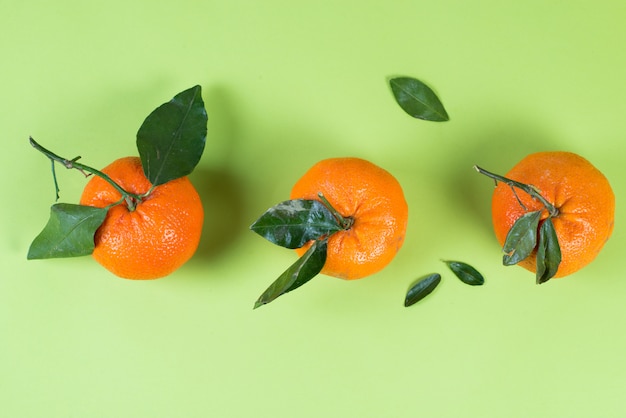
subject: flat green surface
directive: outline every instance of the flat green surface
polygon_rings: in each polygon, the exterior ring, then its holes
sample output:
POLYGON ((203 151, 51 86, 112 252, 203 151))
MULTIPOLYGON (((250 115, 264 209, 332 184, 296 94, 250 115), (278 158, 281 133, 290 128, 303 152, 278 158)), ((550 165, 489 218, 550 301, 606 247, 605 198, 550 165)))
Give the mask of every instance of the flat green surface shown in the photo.
MULTIPOLYGON (((0 2, 1 105, 0 110, 2 204, 0 210, 0 414, 4 417, 342 417, 622 417, 626 411, 626 333, 626 281, 621 266, 624 244, 622 198, 625 194, 626 82, 626 3, 622 0, 587 2, 445 0, 441 1, 208 1, 0 2), (201 84, 210 120, 207 148, 193 179, 205 203, 207 219, 200 250, 188 264, 166 279, 138 283, 115 278, 90 258, 26 262, 27 247, 46 222, 55 195, 48 160, 28 145, 29 134, 57 153, 99 168, 124 155, 137 155, 134 139, 141 122, 154 108, 194 84, 201 84), (267 207, 287 198, 292 184, 310 165, 323 158, 349 155, 368 159, 392 172, 404 187, 411 214, 405 245, 392 263, 379 274, 351 283, 323 276, 253 312, 253 301, 296 256, 265 241, 246 229, 267 207), (604 172, 613 185, 617 201, 615 233, 595 262, 577 274, 536 287, 533 274, 518 267, 503 267, 490 223, 489 203, 493 182, 471 170, 474 163, 501 174, 529 152, 558 149, 580 153, 604 172), (436 123, 411 119, 394 102, 386 79, 401 75, 417 77, 435 88, 452 120, 436 123), (442 283, 428 298, 409 308, 402 307, 406 291, 415 278, 436 271, 443 275, 442 283), (484 287, 467 287, 452 276, 440 259, 458 259, 473 264, 487 278, 484 287)), ((85 181, 79 173, 58 168, 62 202, 76 203, 85 181)))

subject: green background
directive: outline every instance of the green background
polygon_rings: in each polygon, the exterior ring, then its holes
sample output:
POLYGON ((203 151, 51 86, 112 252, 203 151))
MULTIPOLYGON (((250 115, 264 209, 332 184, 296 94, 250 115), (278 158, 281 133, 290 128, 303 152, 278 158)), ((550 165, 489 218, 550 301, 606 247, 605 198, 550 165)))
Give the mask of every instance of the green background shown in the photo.
MULTIPOLYGON (((0 0, 2 187, 0 258, 0 408, 4 417, 557 417, 624 416, 626 405, 625 281, 620 265, 624 244, 622 199, 624 195, 626 26, 626 4, 622 0, 574 1, 316 1, 102 1, 12 2, 0 0), (89 257, 26 262, 27 247, 46 222, 55 195, 48 160, 28 145, 28 135, 59 154, 99 168, 120 156, 137 155, 134 137, 142 121, 154 108, 194 84, 201 84, 209 118, 207 148, 192 178, 204 200, 207 219, 200 248, 192 260, 171 276, 157 281, 136 282, 115 278, 89 257), (269 244, 247 228, 268 207, 287 198, 292 185, 315 161, 339 155, 363 157, 389 170, 402 183, 411 212, 405 246, 383 272, 353 283, 321 275, 298 290, 254 311, 253 301, 296 257, 292 252, 269 244), (582 154, 607 175, 617 196, 616 229, 597 261, 572 276, 536 287, 532 274, 518 267, 503 267, 490 222, 491 181, 471 170, 474 163, 502 174, 529 152, 560 149, 582 154), (450 114, 451 122, 435 123, 411 119, 394 102, 386 80, 399 74, 418 78, 435 88, 450 114), (436 271, 444 275, 440 287, 419 305, 403 308, 404 293, 418 276, 436 271), (484 287, 465 286, 452 275, 439 259, 457 259, 471 263, 486 276, 484 287)), ((77 172, 57 168, 63 202, 76 203, 86 180, 77 172)))

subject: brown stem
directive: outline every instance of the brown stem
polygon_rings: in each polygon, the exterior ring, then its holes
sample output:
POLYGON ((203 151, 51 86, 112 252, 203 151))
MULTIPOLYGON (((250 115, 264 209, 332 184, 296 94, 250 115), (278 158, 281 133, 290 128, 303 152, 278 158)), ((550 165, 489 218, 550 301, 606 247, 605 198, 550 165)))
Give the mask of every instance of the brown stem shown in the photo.
POLYGON ((328 208, 344 230, 347 230, 351 228, 355 220, 351 217, 345 217, 340 214, 330 203, 320 191, 318 196, 324 205, 328 208))
POLYGON ((520 189, 527 193, 532 197, 540 201, 548 211, 551 217, 555 217, 558 216, 559 212, 557 208, 543 197, 540 192, 535 186, 531 185, 524 184, 490 172, 481 168, 475 164, 474 169, 480 173, 495 180, 497 184, 498 180, 499 181, 508 185, 511 187, 515 187, 520 189))
MULTIPOLYGON (((92 174, 100 177, 106 181, 120 193, 125 201, 129 210, 132 211, 136 208, 137 203, 141 201, 141 197, 135 194, 126 191, 107 175, 99 170, 77 162, 80 157, 77 157, 73 159, 65 159, 50 151, 39 144, 31 137, 29 137, 30 144, 36 149, 41 152, 52 161, 53 167, 55 161, 61 164, 68 169, 76 169, 86 176, 92 174)), ((58 196, 58 188, 55 175, 55 186, 57 189, 57 198, 58 196)))

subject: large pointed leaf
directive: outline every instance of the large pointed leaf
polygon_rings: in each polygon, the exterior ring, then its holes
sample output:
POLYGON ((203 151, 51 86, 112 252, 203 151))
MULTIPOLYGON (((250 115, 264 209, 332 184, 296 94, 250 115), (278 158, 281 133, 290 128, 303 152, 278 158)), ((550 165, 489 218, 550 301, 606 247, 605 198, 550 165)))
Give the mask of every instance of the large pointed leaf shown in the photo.
POLYGON ((433 273, 422 277, 419 279, 411 286, 406 295, 404 305, 406 307, 410 306, 416 303, 431 293, 438 286, 441 281, 441 275, 437 273, 433 273))
POLYGON ((108 210, 104 208, 61 203, 52 206, 49 220, 47 224, 39 235, 35 238, 30 247, 27 257, 29 259, 38 259, 72 257, 87 255, 92 253, 95 247, 94 240, 94 234, 104 220, 108 210))
POLYGON ((503 248, 504 253, 503 258, 503 264, 507 266, 514 265, 528 257, 536 247, 537 243, 537 232, 539 220, 541 215, 541 211, 532 211, 525 214, 518 218, 507 234, 503 248))
POLYGON ((556 274, 561 261, 561 251, 556 232, 551 218, 549 216, 542 224, 539 231, 539 241, 537 250, 536 273, 536 281, 538 285, 544 283, 550 279, 556 274))
POLYGON ((389 82, 396 101, 404 111, 412 117, 430 121, 448 121, 449 117, 443 105, 433 90, 422 82, 416 79, 408 77, 398 77, 390 80, 389 82))
POLYGON ((297 288, 309 281, 319 273, 325 264, 327 252, 327 240, 319 240, 314 242, 304 255, 301 257, 270 285, 257 300, 254 306, 255 309, 263 305, 271 302, 280 296, 297 288))
POLYGON ((276 245, 292 249, 299 248, 311 240, 315 240, 341 230, 339 223, 327 207, 317 200, 294 199, 282 202, 269 209, 256 221, 251 225, 250 229, 276 245))
POLYGON ((145 174, 152 184, 156 186, 191 173, 198 163, 204 150, 207 131, 207 115, 201 95, 201 87, 197 85, 176 95, 171 101, 162 105, 153 111, 144 121, 137 134, 137 145, 145 174))

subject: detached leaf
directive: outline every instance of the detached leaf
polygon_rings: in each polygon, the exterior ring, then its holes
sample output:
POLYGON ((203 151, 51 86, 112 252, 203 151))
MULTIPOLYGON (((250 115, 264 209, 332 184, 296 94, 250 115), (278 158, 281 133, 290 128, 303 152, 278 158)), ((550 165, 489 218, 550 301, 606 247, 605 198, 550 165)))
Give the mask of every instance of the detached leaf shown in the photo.
POLYGON ((541 215, 541 211, 535 211, 526 213, 517 220, 508 232, 503 248, 504 253, 503 260, 503 264, 507 266, 514 265, 528 257, 536 247, 537 243, 537 231, 539 222, 541 215))
POLYGON ((433 273, 422 277, 415 282, 408 291, 405 299, 404 306, 407 307, 412 305, 416 303, 428 295, 438 286, 441 281, 441 275, 437 273, 433 273))
POLYGON ((397 102, 404 111, 412 117, 430 121, 448 121, 449 117, 442 103, 432 89, 417 79, 406 77, 399 77, 390 80, 390 86, 397 102))
POLYGON ((465 263, 457 261, 450 261, 442 260, 452 271, 460 280, 466 284, 474 286, 484 284, 484 277, 473 267, 465 263))
POLYGON ((94 237, 96 231, 105 219, 108 209, 61 203, 52 206, 49 221, 42 231, 33 241, 28 252, 27 259, 39 259, 73 257, 91 254, 95 248, 94 237))
POLYGON ((342 229, 338 221, 324 204, 316 200, 295 199, 282 202, 269 209, 256 221, 251 225, 250 229, 276 245, 292 249, 299 248, 311 240, 315 240, 338 231, 342 229))
POLYGON ((537 250, 536 273, 536 281, 538 285, 544 283, 553 277, 557 272, 561 259, 561 250, 553 223, 549 216, 542 224, 539 231, 539 242, 537 250))
POLYGON ((271 302, 280 296, 301 286, 317 275, 322 269, 326 261, 327 249, 327 240, 320 240, 314 242, 304 255, 301 257, 272 283, 258 299, 255 303, 254 309, 271 302))
POLYGON ((191 173, 198 163, 204 150, 207 131, 207 115, 201 95, 201 87, 197 85, 176 95, 171 101, 162 105, 153 111, 144 121, 137 134, 137 145, 145 174, 152 184, 156 186, 187 175, 191 173))

